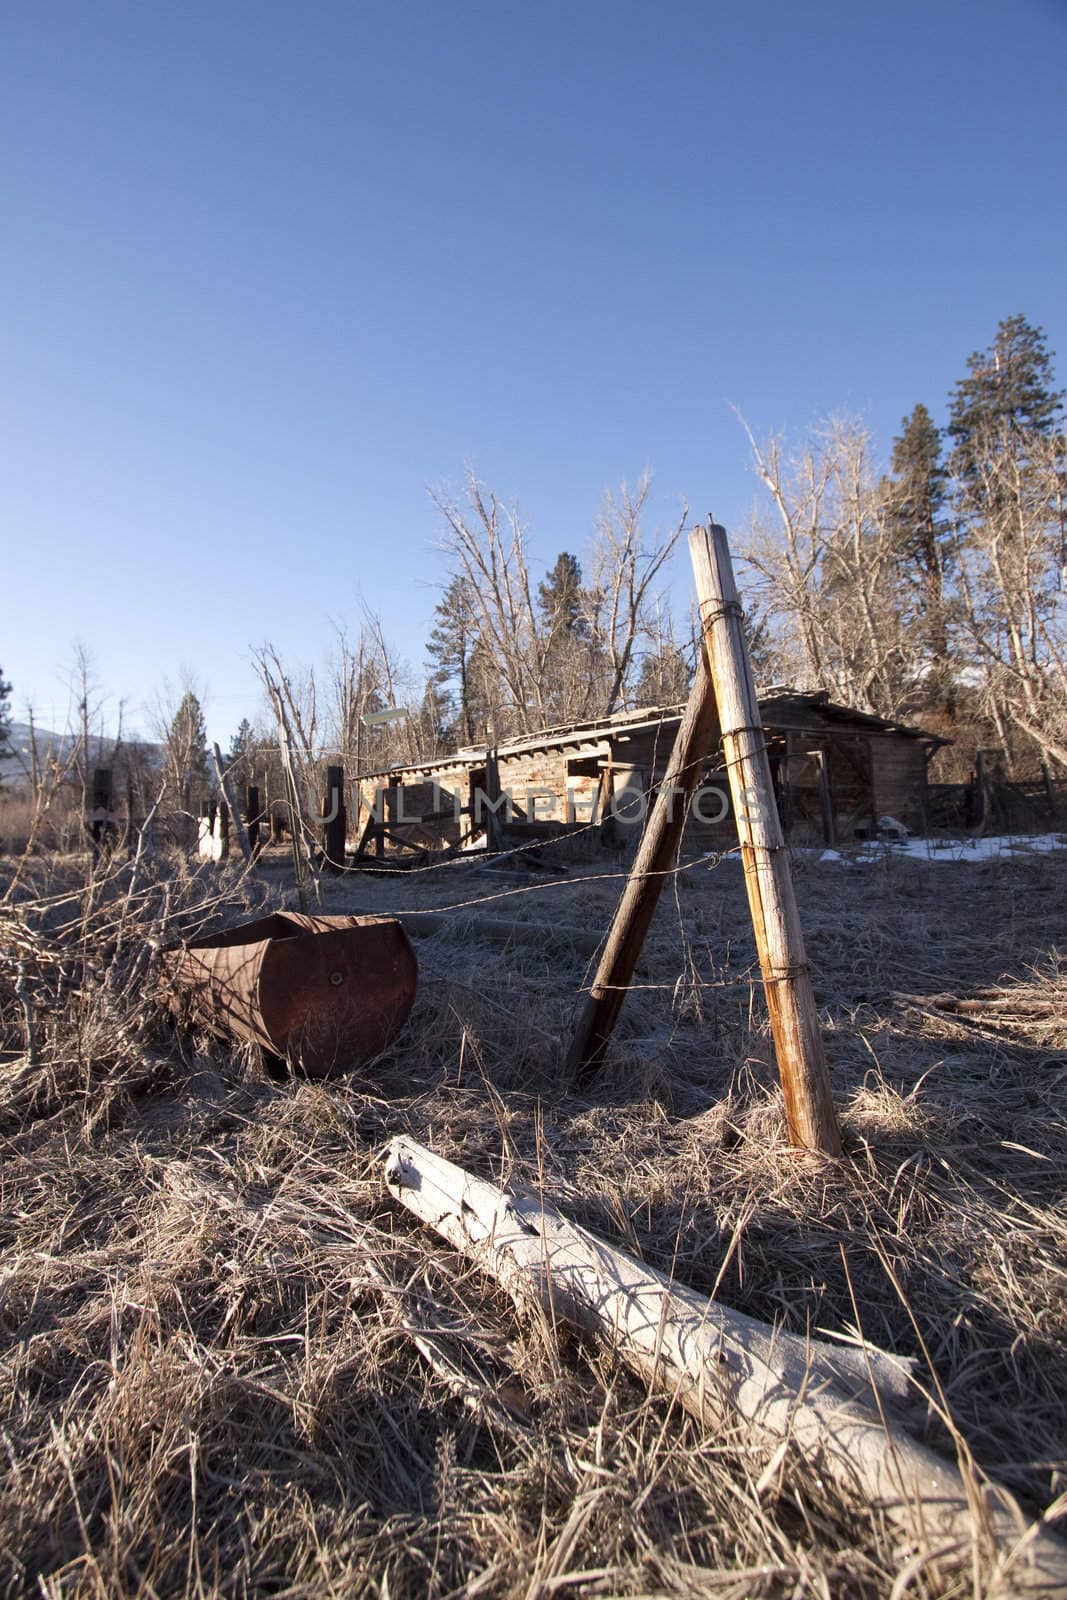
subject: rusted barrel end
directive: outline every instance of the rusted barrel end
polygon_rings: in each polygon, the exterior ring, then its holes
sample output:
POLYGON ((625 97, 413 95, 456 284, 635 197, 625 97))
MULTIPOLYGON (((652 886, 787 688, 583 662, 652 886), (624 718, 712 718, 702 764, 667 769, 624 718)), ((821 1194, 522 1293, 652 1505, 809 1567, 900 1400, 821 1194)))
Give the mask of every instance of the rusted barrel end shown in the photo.
POLYGON ((417 984, 417 961, 401 924, 391 917, 314 917, 285 912, 263 918, 160 952, 169 1006, 183 1019, 196 1021, 222 1037, 250 1040, 271 1054, 315 1077, 330 1077, 360 1068, 386 1048, 402 1027, 413 1005, 417 984))

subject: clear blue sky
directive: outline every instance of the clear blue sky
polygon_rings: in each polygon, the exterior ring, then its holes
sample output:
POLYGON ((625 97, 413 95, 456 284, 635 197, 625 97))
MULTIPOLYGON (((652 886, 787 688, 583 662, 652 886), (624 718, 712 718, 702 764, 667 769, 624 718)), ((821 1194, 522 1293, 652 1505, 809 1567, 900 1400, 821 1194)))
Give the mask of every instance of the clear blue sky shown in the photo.
POLYGON ((46 722, 63 716, 62 672, 76 635, 93 649, 104 688, 136 708, 185 663, 209 684, 209 727, 222 740, 258 702, 247 649, 268 637, 292 660, 314 660, 329 617, 355 617, 362 597, 415 663, 442 573, 427 485, 458 484, 465 463, 526 510, 541 559, 582 545, 604 486, 654 468, 657 518, 669 521, 681 499, 736 526, 754 493, 733 403, 761 430, 803 427, 827 411, 862 412, 885 443, 920 398, 938 415, 969 354, 1015 311, 1044 326, 1067 379, 1067 0, 767 0, 759 5, 609 0, 474 3, 236 0, 7 2, 0 62, 0 160, 3 176, 0 515, 0 666, 46 722))

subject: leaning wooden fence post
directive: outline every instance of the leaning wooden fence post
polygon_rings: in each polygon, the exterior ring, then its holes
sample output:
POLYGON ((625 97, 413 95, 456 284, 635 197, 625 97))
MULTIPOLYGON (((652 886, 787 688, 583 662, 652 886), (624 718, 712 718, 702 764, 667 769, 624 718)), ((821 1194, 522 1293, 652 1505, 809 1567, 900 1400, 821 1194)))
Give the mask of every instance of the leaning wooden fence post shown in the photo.
POLYGON ((221 795, 225 802, 234 833, 245 862, 251 862, 252 858, 251 850, 229 774, 224 765, 219 745, 216 741, 212 746, 212 758, 221 795))
POLYGON ((716 724, 716 708, 704 652, 700 651, 694 682, 667 766, 606 939, 603 953, 565 1062, 580 1083, 599 1067, 620 1011, 668 872, 673 867, 686 821, 690 797, 700 781, 711 752, 716 724))
POLYGON ((832 1098, 821 1034, 784 839, 775 801, 768 756, 725 529, 713 523, 692 530, 689 541, 708 663, 714 691, 753 924, 784 1097, 789 1136, 794 1145, 833 1154, 841 1153, 840 1133, 832 1098))

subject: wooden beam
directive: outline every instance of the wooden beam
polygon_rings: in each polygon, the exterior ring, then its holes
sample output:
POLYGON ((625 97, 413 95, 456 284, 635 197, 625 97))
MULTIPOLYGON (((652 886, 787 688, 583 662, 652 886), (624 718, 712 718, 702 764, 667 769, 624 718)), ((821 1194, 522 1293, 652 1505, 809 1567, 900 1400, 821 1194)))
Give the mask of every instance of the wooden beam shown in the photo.
POLYGON ((678 729, 671 755, 608 933, 604 950, 566 1059, 566 1065, 579 1082, 586 1079, 601 1065, 668 873, 674 867, 688 812, 689 802, 711 755, 717 723, 716 710, 705 654, 701 651, 691 693, 678 729))
POLYGON ((407 1138, 393 1140, 383 1168, 390 1195, 506 1289, 523 1317, 536 1316, 548 1341, 562 1322, 603 1343, 651 1389, 665 1392, 715 1434, 742 1432, 737 1445, 778 1464, 788 1450, 808 1458, 813 1473, 825 1473, 846 1497, 887 1518, 901 1535, 901 1567, 918 1551, 917 1572, 938 1553, 955 1556, 956 1568, 972 1575, 991 1535, 997 1560, 986 1596, 1063 1600, 1067 1593, 1067 1546, 1039 1525, 1027 1528, 1021 1512, 1005 1491, 971 1478, 976 1505, 958 1467, 907 1433, 900 1410, 914 1395, 913 1366, 867 1344, 857 1349, 787 1332, 684 1288, 566 1219, 543 1197, 507 1191, 470 1174, 407 1138))
POLYGON ((98 857, 110 847, 113 831, 113 769, 93 768, 91 789, 89 793, 91 801, 86 819, 89 838, 94 856, 98 857))
POLYGON ((256 784, 247 784, 245 792, 245 825, 253 860, 258 858, 261 848, 260 834, 261 814, 260 791, 256 784))
POLYGON ((992 825, 993 811, 993 802, 992 798, 993 788, 987 760, 987 751, 980 749, 976 753, 976 777, 980 809, 979 833, 985 834, 992 825))
MULTIPOLYGON (((373 840, 376 823, 377 790, 375 790, 375 801, 368 805, 366 821, 360 834, 355 853, 355 857, 357 861, 364 859, 369 843, 373 840)), ((361 805, 366 803, 361 790, 361 805)))
POLYGON ((787 732, 785 736, 785 750, 782 768, 782 778, 783 814, 780 819, 784 834, 788 835, 795 825, 796 815, 795 794, 792 779, 791 763, 794 752, 795 741, 793 735, 787 732))
POLYGON ((1054 823, 1058 817, 1058 810, 1055 790, 1048 762, 1043 760, 1041 764, 1041 770, 1049 818, 1054 823))
MULTIPOLYGON (((224 765, 219 745, 216 741, 211 747, 214 766, 221 796, 227 808, 237 842, 245 862, 251 862, 252 856, 250 845, 237 804, 232 782, 224 765)), ((228 840, 224 824, 220 831, 222 837, 228 840)))
POLYGON ((503 838, 500 817, 497 809, 501 792, 497 748, 491 747, 486 750, 486 763, 485 806, 487 847, 492 852, 499 852, 503 847, 503 838))
POLYGON ((747 890, 781 1079, 790 1139, 796 1146, 838 1155, 842 1146, 782 828, 777 813, 761 717, 743 627, 743 618, 725 530, 713 523, 693 529, 689 540, 708 662, 718 708, 728 777, 739 836, 747 890))
POLYGON ((825 747, 813 752, 818 767, 820 807, 823 837, 827 846, 833 847, 836 842, 831 780, 830 751, 825 747))
POLYGON ((344 871, 347 823, 344 788, 344 765, 336 764, 326 766, 326 791, 324 800, 323 847, 325 868, 335 875, 344 871))

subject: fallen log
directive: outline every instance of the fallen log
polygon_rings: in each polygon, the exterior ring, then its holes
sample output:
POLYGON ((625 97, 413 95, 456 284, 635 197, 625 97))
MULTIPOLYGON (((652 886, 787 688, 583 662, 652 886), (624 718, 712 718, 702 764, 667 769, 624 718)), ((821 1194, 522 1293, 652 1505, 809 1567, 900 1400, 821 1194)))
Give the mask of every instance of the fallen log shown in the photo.
POLYGON ((900 1409, 914 1389, 910 1365, 870 1346, 844 1347, 791 1335, 681 1287, 568 1221, 544 1199, 501 1190, 403 1137, 392 1142, 385 1163, 385 1180, 393 1196, 506 1288, 522 1312, 538 1316, 549 1333, 561 1321, 607 1341, 628 1367, 652 1388, 668 1393, 708 1427, 752 1434, 771 1452, 787 1445, 800 1450, 845 1493, 858 1494, 901 1530, 903 1562, 918 1550, 921 1563, 951 1554, 962 1563, 978 1553, 990 1558, 993 1570, 988 1596, 1067 1597, 1067 1547, 1040 1523, 1029 1526, 1007 1492, 946 1460, 905 1432, 900 1409))

